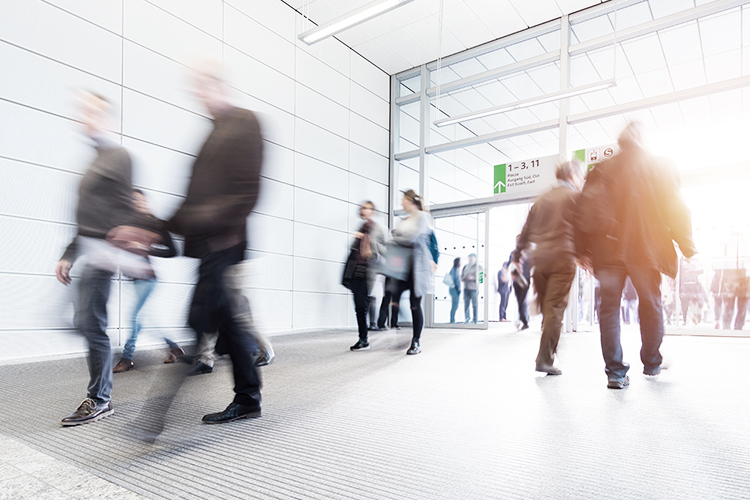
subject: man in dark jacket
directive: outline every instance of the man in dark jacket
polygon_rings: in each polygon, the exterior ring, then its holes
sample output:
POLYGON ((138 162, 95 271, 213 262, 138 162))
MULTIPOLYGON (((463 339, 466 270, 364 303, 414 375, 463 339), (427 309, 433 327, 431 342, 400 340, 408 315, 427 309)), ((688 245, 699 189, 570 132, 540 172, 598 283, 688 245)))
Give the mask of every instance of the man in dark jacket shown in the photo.
POLYGON ((534 264, 533 279, 543 317, 543 328, 539 351, 536 360, 536 371, 545 372, 550 375, 558 375, 562 373, 560 369, 554 365, 556 351, 559 340, 570 288, 576 274, 576 255, 574 239, 576 204, 583 181, 583 165, 577 160, 562 163, 557 169, 556 174, 559 185, 539 198, 532 206, 523 229, 517 240, 517 247, 513 255, 513 261, 520 267, 521 254, 532 242, 536 244, 532 257, 534 264))
POLYGON ((665 160, 648 153, 643 146, 643 127, 637 123, 629 123, 619 138, 620 154, 597 165, 590 173, 578 204, 578 221, 584 237, 579 239, 579 250, 592 258, 595 275, 601 283, 600 327, 602 348, 609 388, 620 389, 629 385, 628 364, 624 362, 620 340, 619 305, 626 277, 630 277, 639 297, 639 313, 642 342, 641 357, 646 375, 656 375, 663 369, 660 348, 664 332, 660 286, 662 273, 674 278, 677 273, 677 257, 673 242, 677 243, 685 257, 690 258, 696 253, 693 241, 690 212, 681 197, 679 178, 673 166, 665 160))
POLYGON ((81 96, 84 133, 96 144, 97 156, 81 180, 77 210, 78 234, 56 266, 56 278, 65 285, 71 284, 70 270, 76 258, 85 254, 88 258, 81 274, 76 305, 75 322, 77 330, 86 338, 89 349, 88 365, 90 377, 87 396, 74 413, 60 421, 63 426, 72 426, 93 422, 114 413, 111 398, 113 371, 110 341, 106 331, 107 323, 107 306, 113 273, 118 269, 118 250, 104 240, 113 228, 127 224, 133 217, 132 190, 132 168, 130 158, 126 150, 105 135, 111 107, 104 98, 84 92, 81 96))
POLYGON ((239 291, 227 278, 233 267, 243 261, 247 244, 246 220, 258 199, 263 146, 259 123, 251 111, 232 106, 229 102, 224 83, 216 70, 205 68, 198 71, 195 78, 196 94, 214 118, 214 128, 196 158, 185 202, 167 225, 170 231, 185 236, 185 255, 200 259, 199 277, 193 297, 189 315, 189 324, 194 329, 199 341, 203 333, 219 332, 217 352, 230 355, 233 366, 235 399, 224 411, 203 416, 204 423, 222 423, 244 418, 258 417, 261 413, 260 378, 253 361, 253 354, 258 347, 247 325, 238 319, 241 315, 237 308, 243 301, 238 297, 239 291))

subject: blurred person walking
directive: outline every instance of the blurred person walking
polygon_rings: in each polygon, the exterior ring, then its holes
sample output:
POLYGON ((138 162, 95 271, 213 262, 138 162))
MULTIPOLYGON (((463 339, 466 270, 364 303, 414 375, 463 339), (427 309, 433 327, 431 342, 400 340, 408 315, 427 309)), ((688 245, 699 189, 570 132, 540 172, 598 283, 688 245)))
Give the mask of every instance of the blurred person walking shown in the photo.
MULTIPOLYGON (((525 330, 529 328, 529 317, 528 306, 526 302, 531 280, 531 260, 528 254, 528 250, 523 249, 518 261, 514 261, 515 250, 511 252, 508 259, 510 272, 512 279, 512 285, 517 302, 519 319, 517 324, 519 330, 525 330)), ((521 236, 519 234, 516 238, 517 246, 521 236)))
POLYGON ((536 201, 529 212, 526 222, 517 240, 517 247, 513 254, 513 261, 517 267, 521 267, 522 251, 530 247, 531 242, 537 244, 532 254, 534 265, 533 278, 539 306, 543 317, 542 334, 536 362, 536 371, 559 376, 562 372, 555 364, 555 357, 560 337, 565 310, 567 306, 570 289, 576 274, 575 219, 577 202, 584 178, 582 162, 573 159, 558 166, 556 172, 558 186, 544 194, 536 201))
POLYGON ((637 311, 637 306, 638 296, 636 291, 629 276, 626 279, 622 295, 622 302, 621 306, 622 312, 622 321, 627 325, 638 322, 637 311))
POLYGON ((253 353, 258 350, 257 343, 246 325, 237 320, 237 305, 240 301, 236 287, 227 282, 227 272, 243 261, 247 245, 246 222, 258 198, 263 154, 263 145, 259 123, 253 112, 230 105, 226 86, 217 67, 205 66, 195 71, 195 92, 213 118, 214 126, 195 160, 186 198, 167 226, 170 231, 185 236, 185 255, 200 259, 199 274, 189 313, 189 323, 199 340, 204 333, 218 332, 217 352, 230 355, 233 367, 235 398, 223 411, 205 415, 202 422, 211 424, 261 416, 261 381, 253 360, 253 353))
POLYGON ((450 324, 455 324, 455 314, 458 308, 461 291, 460 267, 461 261, 460 257, 456 257, 453 262, 453 266, 449 272, 450 281, 449 282, 449 292, 451 299, 450 324))
POLYGON ((578 239, 580 253, 592 257, 594 271, 601 284, 600 326, 602 350, 609 389, 621 389, 629 385, 628 364, 624 362, 620 338, 619 305, 626 277, 630 276, 639 298, 639 314, 642 343, 641 356, 646 376, 655 376, 663 369, 660 348, 664 333, 660 273, 676 278, 678 262, 673 240, 688 259, 697 253, 692 238, 691 215, 681 196, 679 176, 671 163, 646 151, 643 125, 633 121, 623 131, 618 140, 621 153, 596 165, 589 174, 579 202, 577 220, 583 236, 578 239))
POLYGON ((90 379, 87 396, 73 414, 62 419, 61 426, 71 426, 93 422, 114 413, 111 397, 113 381, 113 362, 109 338, 106 329, 108 323, 107 308, 112 278, 118 267, 118 253, 116 247, 104 241, 112 229, 129 223, 133 219, 132 184, 132 164, 128 152, 105 135, 111 115, 111 105, 103 97, 88 93, 81 93, 81 119, 85 133, 95 144, 97 155, 81 180, 76 216, 77 220, 77 235, 56 266, 56 277, 64 286, 71 283, 70 269, 77 258, 85 257, 79 285, 75 316, 76 329, 86 338, 89 350, 88 365, 90 379))
POLYGON ((352 291, 353 295, 359 335, 358 341, 349 348, 353 351, 369 350, 367 317, 370 294, 375 281, 376 273, 375 265, 370 265, 377 261, 378 256, 383 253, 385 244, 383 231, 373 219, 375 212, 375 205, 370 201, 366 201, 360 206, 359 215, 364 222, 358 231, 353 234, 355 238, 350 248, 350 255, 344 270, 343 284, 352 291))
POLYGON ((412 249, 412 258, 406 280, 390 280, 394 288, 392 298, 392 317, 397 318, 401 295, 406 290, 410 290, 410 300, 413 328, 413 335, 411 345, 407 351, 407 355, 415 355, 421 352, 420 338, 424 322, 424 317, 421 304, 422 297, 429 293, 433 278, 434 262, 430 248, 431 217, 422 210, 422 198, 411 189, 404 193, 402 205, 408 216, 400 221, 396 228, 392 230, 393 242, 398 245, 412 249))
POLYGON ((499 322, 507 322, 507 308, 509 299, 511 284, 511 279, 509 269, 509 262, 504 262, 502 268, 498 271, 497 278, 498 287, 497 290, 500 295, 499 316, 499 322))
POLYGON ((463 284, 464 296, 464 313, 465 323, 477 323, 478 313, 478 300, 477 296, 478 280, 478 269, 477 258, 476 254, 472 253, 468 257, 468 262, 463 268, 461 272, 461 280, 463 284), (470 306, 473 307, 473 316, 470 317, 470 306))
MULTIPOLYGON (((149 256, 168 258, 176 256, 176 250, 172 238, 164 228, 165 222, 155 217, 151 211, 143 191, 139 189, 133 189, 133 201, 135 212, 133 220, 127 226, 144 230, 152 235, 153 243, 146 248, 135 248, 131 250, 140 255, 150 265, 149 256)), ((138 317, 140 311, 158 282, 152 269, 154 277, 145 279, 133 279, 136 296, 136 301, 132 315, 132 334, 126 342, 120 359, 113 369, 114 373, 126 372, 134 368, 133 357, 135 352, 136 344, 141 327, 138 317)), ((185 354, 176 343, 165 337, 164 339, 168 346, 168 353, 165 363, 172 363, 185 354)), ((130 241, 121 234, 118 238, 122 241, 130 241)))

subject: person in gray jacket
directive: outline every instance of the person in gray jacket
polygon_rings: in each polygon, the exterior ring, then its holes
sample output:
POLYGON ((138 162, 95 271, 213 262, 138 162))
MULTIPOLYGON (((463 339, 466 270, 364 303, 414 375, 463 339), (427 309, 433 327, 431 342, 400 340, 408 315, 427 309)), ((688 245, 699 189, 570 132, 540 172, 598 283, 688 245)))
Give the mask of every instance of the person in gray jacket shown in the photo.
POLYGON ((367 201, 361 204, 359 214, 364 222, 358 231, 354 233, 355 239, 351 247, 351 266, 348 284, 353 293, 359 336, 359 340, 349 348, 353 351, 369 350, 367 316, 369 296, 375 281, 376 273, 375 266, 371 265, 384 250, 384 237, 382 229, 373 219, 375 212, 375 207, 372 201, 367 201))
POLYGON ((412 313, 413 331, 413 338, 407 354, 414 355, 421 353, 420 338, 424 322, 424 318, 421 306, 421 298, 429 293, 433 284, 433 261, 429 245, 429 241, 431 229, 431 217, 423 210, 421 197, 412 190, 408 190, 404 194, 402 205, 408 216, 400 221, 397 227, 392 230, 393 241, 400 246, 413 248, 413 258, 410 270, 406 281, 392 280, 394 288, 392 302, 393 317, 397 317, 401 295, 406 290, 410 290, 410 301, 412 313))

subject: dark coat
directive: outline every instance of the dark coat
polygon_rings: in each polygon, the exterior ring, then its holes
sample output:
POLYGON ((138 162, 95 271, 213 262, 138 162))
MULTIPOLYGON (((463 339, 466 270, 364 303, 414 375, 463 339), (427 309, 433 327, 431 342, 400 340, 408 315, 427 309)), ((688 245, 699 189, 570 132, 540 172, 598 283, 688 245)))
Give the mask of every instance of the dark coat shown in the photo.
POLYGON ((592 257, 595 269, 606 266, 636 265, 657 270, 673 278, 677 275, 678 261, 673 241, 679 245, 683 254, 690 259, 696 252, 692 237, 691 215, 681 196, 679 177, 674 167, 666 160, 650 154, 642 149, 631 148, 612 158, 599 163, 589 174, 586 183, 579 199, 576 219, 579 225, 580 236, 577 240, 578 252, 592 257))
POLYGON ((185 256, 201 258, 209 253, 226 249, 246 242, 246 219, 255 206, 259 192, 263 147, 259 122, 251 111, 239 108, 230 108, 214 120, 214 128, 196 158, 190 183, 185 201, 178 211, 167 224, 168 231, 185 236, 185 256))

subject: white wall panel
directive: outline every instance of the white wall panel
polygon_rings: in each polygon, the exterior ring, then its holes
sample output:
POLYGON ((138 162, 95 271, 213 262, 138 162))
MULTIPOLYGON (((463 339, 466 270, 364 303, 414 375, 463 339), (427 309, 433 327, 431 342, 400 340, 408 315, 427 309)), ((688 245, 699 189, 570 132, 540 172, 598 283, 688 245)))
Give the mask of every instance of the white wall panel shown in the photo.
POLYGON ((40 0, 20 1, 3 1, 0 19, 0 40, 4 40, 114 82, 121 82, 121 49, 122 39, 115 34, 40 0))
POLYGON ((123 0, 44 0, 48 3, 55 5, 64 10, 106 29, 122 35, 123 7, 123 0))
POLYGON ((352 143, 350 145, 349 171, 353 172, 386 185, 389 183, 389 167, 388 158, 356 144, 352 143))
POLYGON ((302 154, 295 153, 295 181, 297 185, 302 186, 309 190, 335 198, 346 200, 348 191, 348 172, 338 167, 330 165, 302 154))
POLYGON ((296 78, 298 82, 322 94, 327 96, 344 106, 349 106, 349 79, 334 69, 307 53, 301 49, 297 49, 296 54, 296 78))
POLYGON ((135 187, 147 188, 184 196, 187 190, 195 157, 133 138, 123 137, 122 145, 130 152, 133 168, 133 183, 135 187))
POLYGON ((183 64, 190 64, 195 62, 197 58, 206 57, 221 60, 222 48, 221 40, 214 37, 144 0, 125 0, 124 37, 183 64))
POLYGON ((264 140, 264 158, 263 162, 262 175, 269 178, 289 184, 294 184, 294 152, 295 151, 264 140))
POLYGON ((389 121, 390 117, 390 106, 388 102, 383 100, 368 90, 353 81, 350 86, 350 101, 352 110, 383 128, 389 129, 390 125, 389 121))
POLYGON ((350 306, 351 298, 346 295, 338 295, 315 293, 294 292, 293 298, 294 302, 293 317, 295 328, 303 329, 308 328, 343 327, 348 326, 348 320, 352 306, 350 306))
POLYGON ((125 89, 123 93, 123 134, 138 139, 148 142, 161 145, 187 154, 197 154, 212 128, 212 123, 206 118, 131 90, 125 89))
POLYGON ((340 263, 345 261, 347 257, 351 238, 350 234, 345 232, 337 231, 295 222, 294 225, 294 255, 311 259, 324 260, 340 263))
POLYGON ((224 19, 224 39, 225 43, 279 71, 290 77, 295 77, 295 48, 293 44, 233 7, 226 5, 224 19))
POLYGON ((74 224, 76 220, 76 205, 78 188, 82 175, 9 160, 0 159, 0 177, 4 180, 0 185, 0 214, 68 223, 74 224))
POLYGON ((291 220, 294 219, 294 207, 293 203, 294 197, 294 186, 279 182, 266 178, 262 178, 261 183, 260 195, 255 207, 254 211, 258 213, 291 220))
POLYGON ((252 250, 289 255, 293 255, 293 221, 254 213, 248 219, 248 248, 252 250))
POLYGON ((152 3, 194 26, 206 32, 215 37, 220 39, 222 35, 222 0, 148 0, 152 3))
POLYGON ((295 105, 294 80, 290 77, 263 63, 227 45, 224 52, 224 63, 229 83, 241 91, 290 113, 294 113, 295 105))
MULTIPOLYGON (((0 363, 22 360, 26 358, 36 359, 47 356, 56 356, 62 353, 69 354, 85 353, 89 349, 84 337, 74 330, 27 330, 22 332, 14 331, 0 331, 0 345, 4 347, 0 352, 0 363)), ((112 338, 117 338, 116 333, 112 338)))
POLYGON ((64 245, 71 242, 76 233, 76 228, 71 225, 0 216, 0 234, 9 235, 25 235, 21 238, 15 238, 12 243, 4 245, 0 251, 0 272, 40 274, 53 275, 55 267, 63 253, 64 245))
POLYGON ((247 288, 242 291, 248 298, 254 323, 256 327, 261 333, 267 333, 276 330, 284 330, 293 328, 292 320, 293 300, 291 291, 264 290, 247 288))
POLYGON ((317 159, 343 168, 348 169, 349 142, 345 139, 319 127, 295 117, 295 149, 299 152, 317 159))
POLYGON ((191 93, 191 71, 188 67, 173 60, 168 57, 125 39, 123 49, 123 86, 174 105, 206 116, 210 116, 204 106, 191 93))
POLYGON ((257 0, 226 0, 225 3, 233 7, 243 13, 268 29, 274 32, 282 38, 291 43, 295 43, 296 38, 295 27, 296 18, 299 17, 287 4, 279 1, 275 1, 265 2, 260 10, 258 7, 257 0))
POLYGON ((347 215, 350 205, 346 202, 309 191, 298 188, 294 188, 294 220, 310 224, 340 231, 347 231, 347 215))
POLYGON ((339 104, 311 89, 302 85, 296 84, 296 116, 325 129, 344 138, 349 138, 349 120, 350 110, 339 104))
POLYGON ((298 257, 294 257, 294 291, 301 291, 327 293, 347 293, 347 291, 341 284, 341 280, 344 264, 342 263, 315 260, 298 257))
POLYGON ((351 131, 350 136, 352 141, 384 156, 389 155, 388 130, 376 125, 368 119, 362 117, 357 114, 353 113, 350 120, 351 131))
POLYGON ((253 111, 260 122, 263 136, 265 140, 290 149, 294 149, 294 139, 295 135, 294 120, 294 115, 274 106, 242 92, 235 91, 232 97, 232 101, 236 105, 253 111))
POLYGON ((367 200, 372 201, 378 210, 385 210, 388 197, 388 187, 384 185, 360 176, 356 174, 349 173, 349 202, 358 205, 367 200))
POLYGON ((292 256, 254 252, 250 252, 250 257, 252 260, 255 271, 252 276, 247 278, 247 283, 252 283, 252 286, 256 288, 276 290, 292 290, 292 256))
POLYGON ((3 65, 3 76, 0 80, 0 95, 5 99, 69 118, 76 119, 80 116, 77 104, 76 93, 82 89, 97 93, 107 98, 118 115, 121 109, 120 88, 117 84, 45 57, 9 44, 0 43, 0 59, 3 65))
POLYGON ((384 100, 390 102, 390 78, 388 74, 376 67, 357 53, 351 51, 350 55, 351 59, 351 79, 371 91, 384 100))
MULTIPOLYGON (((23 161, 60 168, 76 172, 83 172, 95 156, 95 151, 90 141, 78 133, 79 126, 72 121, 5 101, 0 100, 0 156, 23 161)), ((119 143, 119 136, 113 138, 119 143)))
MULTIPOLYGON (((192 298, 194 286, 189 284, 178 284, 158 282, 139 313, 139 321, 144 328, 156 328, 160 329, 179 326, 187 326, 189 306, 192 298)), ((122 305, 122 316, 121 323, 123 331, 126 331, 125 341, 132 331, 132 315, 137 297, 133 281, 124 280, 121 287, 122 305)))
MULTIPOLYGON (((309 46, 303 42, 295 39, 298 49, 303 51, 329 66, 348 78, 350 74, 350 60, 349 56, 350 50, 336 39, 331 37, 309 46)), ((298 20, 298 34, 309 29, 303 27, 304 23, 300 17, 298 20)))

